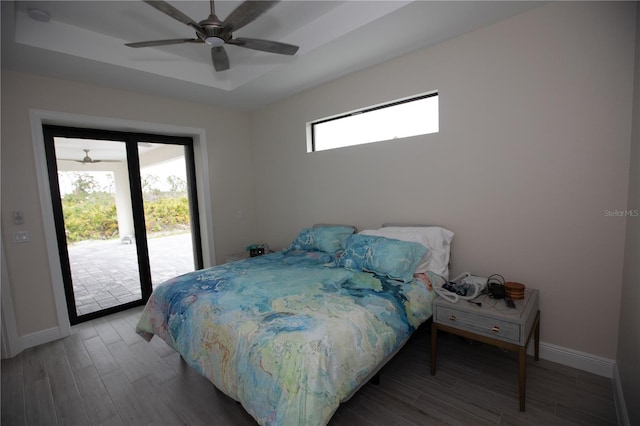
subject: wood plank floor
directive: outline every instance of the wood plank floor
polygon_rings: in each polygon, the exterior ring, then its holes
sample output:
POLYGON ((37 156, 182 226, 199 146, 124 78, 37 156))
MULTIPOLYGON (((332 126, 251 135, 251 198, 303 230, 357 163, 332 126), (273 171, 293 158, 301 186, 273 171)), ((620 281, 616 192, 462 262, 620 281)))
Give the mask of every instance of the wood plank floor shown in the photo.
MULTIPOLYGON (((25 425, 255 425, 254 421, 241 407, 181 361, 178 354, 157 338, 148 343, 133 332, 142 308, 135 309, 72 327, 72 335, 62 340, 26 350, 14 358, 2 360, 1 421, 2 426, 25 425)), ((331 420, 330 425, 612 425, 617 424, 611 380, 547 361, 528 359, 526 413, 518 412, 517 354, 484 345, 474 344, 451 335, 440 335, 438 347, 438 370, 435 376, 429 374, 429 334, 427 328, 418 330, 402 350, 381 372, 380 385, 367 384, 350 400, 342 405, 331 420)))

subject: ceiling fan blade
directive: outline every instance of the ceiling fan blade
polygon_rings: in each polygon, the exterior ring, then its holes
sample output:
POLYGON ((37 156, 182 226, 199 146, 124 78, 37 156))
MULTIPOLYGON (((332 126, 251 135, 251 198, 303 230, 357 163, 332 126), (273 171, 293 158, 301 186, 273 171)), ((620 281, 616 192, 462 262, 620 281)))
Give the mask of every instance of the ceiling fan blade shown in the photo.
POLYGON ((223 47, 212 47, 211 52, 212 59, 213 65, 216 71, 221 71, 228 70, 230 66, 229 65, 229 60, 226 52, 223 47))
POLYGON ((70 160, 60 159, 58 160, 70 161, 74 161, 83 164, 92 164, 105 162, 106 163, 118 163, 123 162, 120 160, 97 160, 91 159, 91 161, 89 161, 85 159, 81 160, 70 160))
POLYGON ((203 29, 200 27, 199 23, 195 21, 191 18, 165 1, 155 0, 144 0, 146 3, 160 11, 177 20, 195 29, 200 33, 204 33, 203 29))
POLYGON ((72 161, 80 163, 84 165, 85 164, 92 164, 104 162, 120 162, 123 160, 96 160, 89 156, 90 149, 84 149, 82 150, 86 153, 82 160, 70 159, 61 158, 57 158, 57 160, 68 161, 72 161))
POLYGON ((225 35, 237 30, 243 27, 253 21, 268 10, 277 4, 279 0, 274 1, 246 1, 239 6, 223 21, 222 25, 223 29, 222 33, 225 35))
POLYGON ((294 45, 278 42, 266 40, 249 38, 236 38, 228 41, 227 43, 230 44, 255 50, 286 55, 293 55, 298 51, 299 47, 294 45))
POLYGON ((160 40, 140 42, 129 43, 125 43, 125 47, 126 46, 134 48, 147 47, 159 46, 176 44, 187 43, 203 43, 203 41, 199 39, 169 39, 167 40, 160 40))

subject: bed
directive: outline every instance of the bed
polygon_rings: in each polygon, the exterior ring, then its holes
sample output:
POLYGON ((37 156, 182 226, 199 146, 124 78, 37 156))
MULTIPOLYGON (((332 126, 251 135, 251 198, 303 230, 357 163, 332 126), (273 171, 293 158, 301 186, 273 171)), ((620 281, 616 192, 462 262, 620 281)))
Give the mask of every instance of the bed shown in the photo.
POLYGON ((431 307, 434 296, 432 285, 441 285, 448 273, 448 249, 453 233, 443 228, 429 227, 437 232, 446 233, 445 243, 427 242, 408 228, 392 227, 354 233, 354 228, 345 226, 318 226, 302 230, 287 250, 229 263, 175 277, 158 286, 147 301, 136 331, 148 341, 156 335, 177 351, 190 366, 206 377, 220 390, 238 402, 262 425, 325 425, 340 404, 348 399, 380 369, 404 344, 415 330, 431 316, 431 307), (447 263, 441 268, 434 266, 436 258, 447 263), (441 248, 446 258, 437 253, 441 248))

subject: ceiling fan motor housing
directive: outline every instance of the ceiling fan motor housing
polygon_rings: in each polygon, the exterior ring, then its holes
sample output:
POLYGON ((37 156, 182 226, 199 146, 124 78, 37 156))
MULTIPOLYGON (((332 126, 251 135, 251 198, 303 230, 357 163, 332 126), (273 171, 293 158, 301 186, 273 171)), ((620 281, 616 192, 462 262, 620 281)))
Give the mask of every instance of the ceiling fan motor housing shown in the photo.
POLYGON ((208 18, 200 22, 199 25, 206 33, 204 34, 197 32, 198 37, 202 39, 205 43, 214 47, 219 47, 224 45, 233 36, 228 32, 223 35, 222 26, 222 22, 212 13, 208 18))

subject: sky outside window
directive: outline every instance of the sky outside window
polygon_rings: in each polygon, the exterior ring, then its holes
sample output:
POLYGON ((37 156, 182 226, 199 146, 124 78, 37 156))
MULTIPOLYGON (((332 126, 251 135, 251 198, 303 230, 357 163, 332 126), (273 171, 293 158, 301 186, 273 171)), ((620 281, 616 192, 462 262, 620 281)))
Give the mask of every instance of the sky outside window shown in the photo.
POLYGON ((435 133, 439 132, 438 94, 403 102, 355 113, 334 119, 312 123, 312 127, 314 142, 314 151, 319 151, 343 147, 408 137, 425 134, 435 133))

